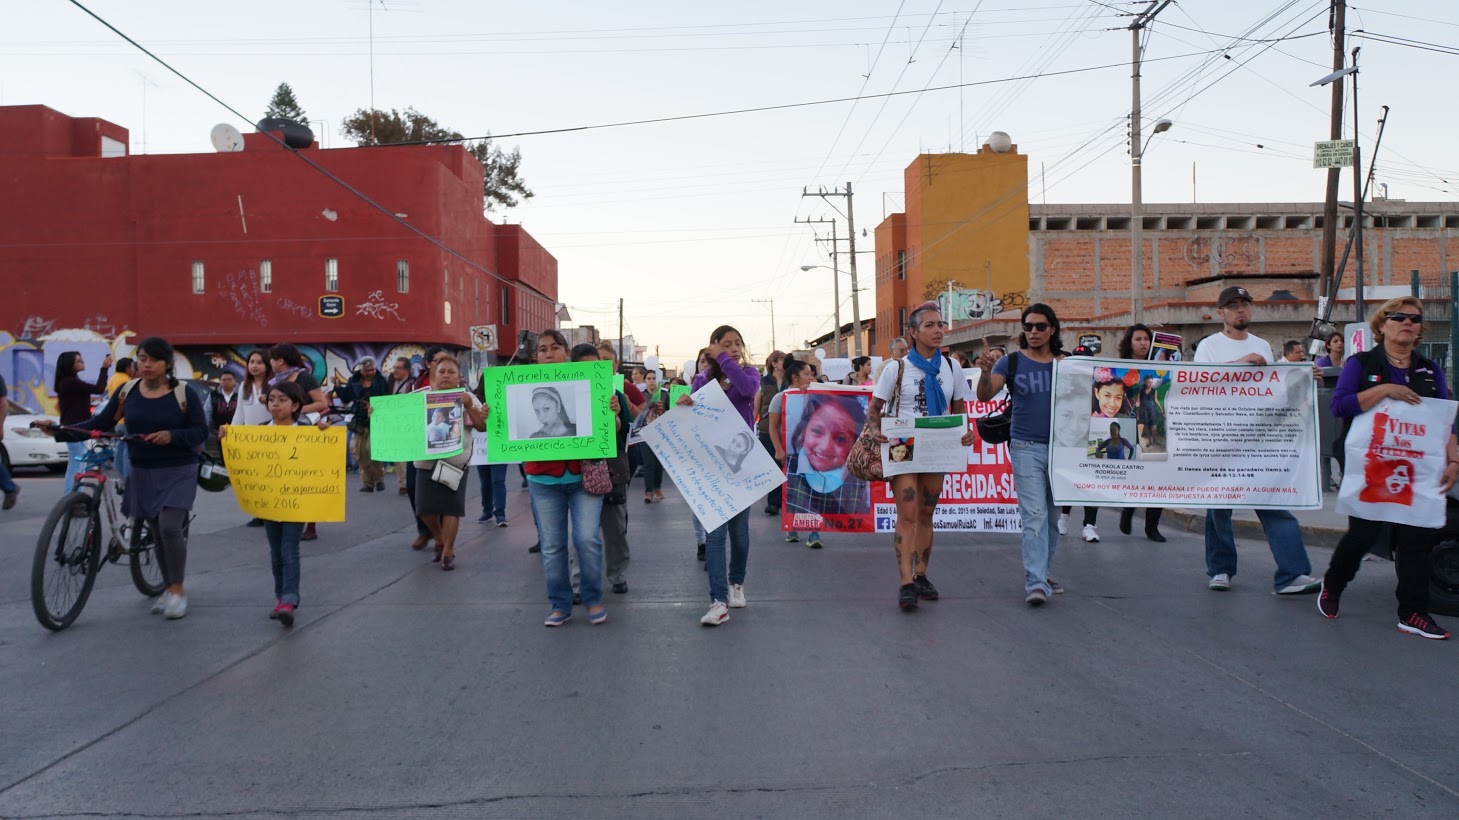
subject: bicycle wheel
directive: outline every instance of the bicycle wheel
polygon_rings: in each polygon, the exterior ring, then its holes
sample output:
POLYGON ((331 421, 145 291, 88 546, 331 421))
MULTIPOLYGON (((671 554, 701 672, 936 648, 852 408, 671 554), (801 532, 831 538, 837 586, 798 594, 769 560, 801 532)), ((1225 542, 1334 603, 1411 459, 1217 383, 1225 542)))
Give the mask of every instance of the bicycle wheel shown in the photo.
POLYGON ((146 521, 136 520, 131 526, 129 553, 131 576, 135 586, 142 595, 149 597, 154 597, 161 594, 166 586, 158 559, 155 539, 146 521))
POLYGON ((66 495, 55 505, 44 523, 34 554, 31 579, 31 596, 34 613, 43 627, 56 631, 66 628, 78 617, 90 594, 101 562, 101 522, 95 494, 83 491, 75 491, 66 495), (83 518, 73 514, 79 506, 85 513, 83 518))

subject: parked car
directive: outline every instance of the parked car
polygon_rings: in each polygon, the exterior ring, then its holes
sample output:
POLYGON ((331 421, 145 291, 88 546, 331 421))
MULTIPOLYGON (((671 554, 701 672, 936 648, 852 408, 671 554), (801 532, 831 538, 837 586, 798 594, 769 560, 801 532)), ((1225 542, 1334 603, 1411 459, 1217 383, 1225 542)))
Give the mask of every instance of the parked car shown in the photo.
POLYGON ((68 458, 68 451, 65 444, 56 442, 54 438, 30 426, 31 422, 44 420, 59 421, 55 417, 33 414, 14 401, 6 398, 8 412, 4 421, 5 435, 0 441, 0 459, 8 469, 26 466, 45 466, 55 470, 64 469, 68 458))

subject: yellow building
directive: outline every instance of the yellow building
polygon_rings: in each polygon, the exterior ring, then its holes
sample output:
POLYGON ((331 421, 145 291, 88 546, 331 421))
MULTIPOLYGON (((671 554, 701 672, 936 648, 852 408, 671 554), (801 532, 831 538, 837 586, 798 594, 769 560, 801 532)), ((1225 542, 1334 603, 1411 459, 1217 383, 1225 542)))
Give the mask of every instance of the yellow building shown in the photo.
POLYGON ((1029 219, 1027 158, 1003 138, 989 140, 1003 151, 984 145, 978 153, 921 154, 905 170, 905 214, 892 214, 878 227, 877 259, 887 260, 888 278, 905 276, 905 291, 878 277, 877 338, 884 341, 902 333, 903 328, 895 327, 900 306, 889 303, 902 293, 910 305, 934 298, 952 283, 954 290, 990 291, 1007 309, 1024 305, 1029 287, 1029 219), (905 248, 882 247, 883 241, 905 236, 905 248), (905 267, 894 263, 899 257, 906 260, 905 267), (900 223, 905 218, 905 234, 900 223))

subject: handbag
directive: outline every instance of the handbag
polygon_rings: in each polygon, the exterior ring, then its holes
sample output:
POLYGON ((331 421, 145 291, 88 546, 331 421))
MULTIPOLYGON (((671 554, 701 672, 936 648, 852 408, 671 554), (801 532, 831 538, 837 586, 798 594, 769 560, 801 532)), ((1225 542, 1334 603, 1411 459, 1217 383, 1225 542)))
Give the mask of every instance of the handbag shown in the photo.
POLYGON ((432 480, 446 487, 453 492, 457 491, 464 475, 464 470, 444 460, 434 462, 431 475, 432 480))
MULTIPOLYGON (((858 479, 870 482, 884 480, 882 465, 881 444, 877 439, 877 432, 868 424, 858 437, 847 457, 846 464, 848 471, 858 479)), ((890 402, 886 405, 892 409, 888 415, 896 415, 899 411, 902 380, 904 373, 904 361, 897 359, 898 370, 896 384, 890 402)))
POLYGON ((1008 374, 1006 382, 1009 386, 1009 393, 1000 412, 976 419, 975 422, 979 436, 983 441, 994 444, 1004 444, 1011 440, 1013 392, 1012 387, 1017 370, 1018 352, 1016 351, 1009 356, 1008 374))
POLYGON ((582 474, 584 490, 590 495, 605 496, 611 493, 613 489, 613 484, 607 462, 601 459, 582 461, 582 474))

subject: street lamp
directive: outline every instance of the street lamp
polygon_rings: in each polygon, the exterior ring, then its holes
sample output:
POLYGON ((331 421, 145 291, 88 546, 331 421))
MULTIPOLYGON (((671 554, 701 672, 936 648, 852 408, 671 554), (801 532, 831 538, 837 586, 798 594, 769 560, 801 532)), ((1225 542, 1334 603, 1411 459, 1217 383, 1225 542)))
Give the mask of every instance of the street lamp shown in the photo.
POLYGON ((839 270, 836 266, 813 265, 802 265, 800 268, 802 272, 808 272, 815 269, 828 269, 833 271, 833 297, 835 305, 834 316, 835 327, 833 349, 833 357, 841 358, 841 321, 839 291, 839 270))
MULTIPOLYGON (((1132 193, 1131 250, 1132 254, 1131 273, 1132 324, 1143 323, 1143 289, 1144 285, 1143 256, 1143 201, 1141 169, 1143 156, 1150 140, 1141 141, 1138 107, 1132 116, 1132 193)), ((1162 118, 1155 123, 1150 139, 1155 135, 1169 130, 1173 125, 1172 120, 1162 118)))

